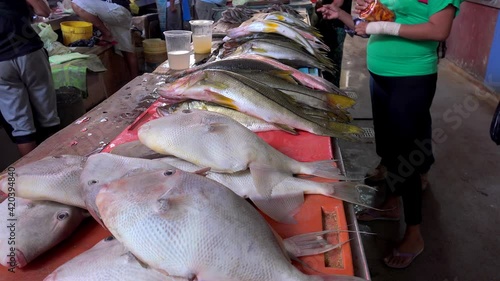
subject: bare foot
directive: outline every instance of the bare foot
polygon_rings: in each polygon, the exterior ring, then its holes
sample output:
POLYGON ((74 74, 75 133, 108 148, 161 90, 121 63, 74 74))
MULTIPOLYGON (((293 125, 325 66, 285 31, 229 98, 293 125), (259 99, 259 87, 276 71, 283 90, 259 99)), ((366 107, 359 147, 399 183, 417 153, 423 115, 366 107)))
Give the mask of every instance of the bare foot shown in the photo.
POLYGON ((394 249, 392 254, 383 259, 386 265, 392 268, 404 268, 408 267, 417 256, 423 251, 424 247, 424 241, 421 235, 420 230, 420 225, 413 226, 407 226, 407 228, 403 239, 400 245, 395 249, 394 249))

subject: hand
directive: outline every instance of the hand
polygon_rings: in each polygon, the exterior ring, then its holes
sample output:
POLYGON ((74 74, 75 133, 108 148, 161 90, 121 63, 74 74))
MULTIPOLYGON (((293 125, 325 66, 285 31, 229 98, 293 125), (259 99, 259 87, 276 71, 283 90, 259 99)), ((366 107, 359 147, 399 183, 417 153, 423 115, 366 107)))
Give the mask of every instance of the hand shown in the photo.
POLYGON ((169 8, 172 13, 176 13, 177 11, 176 6, 174 5, 170 5, 170 7, 169 8))
POLYGON ((374 0, 356 0, 356 4, 354 10, 355 13, 359 15, 361 12, 362 11, 368 7, 370 3, 374 2, 374 0))
POLYGON ((366 35, 367 35, 366 30, 368 23, 366 22, 360 22, 355 26, 355 30, 356 34, 361 36, 366 35))
POLYGON ((337 19, 339 16, 339 7, 335 6, 332 2, 332 4, 325 5, 318 9, 317 11, 322 13, 323 18, 330 20, 333 19, 337 19))

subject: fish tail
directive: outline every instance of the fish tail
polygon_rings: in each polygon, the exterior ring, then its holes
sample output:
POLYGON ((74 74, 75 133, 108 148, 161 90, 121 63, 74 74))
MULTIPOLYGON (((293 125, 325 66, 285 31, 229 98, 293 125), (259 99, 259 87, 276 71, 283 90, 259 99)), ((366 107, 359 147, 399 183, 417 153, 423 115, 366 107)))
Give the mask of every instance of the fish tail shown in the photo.
POLYGON ((378 192, 377 188, 372 187, 356 182, 336 182, 334 183, 324 183, 331 187, 333 191, 329 194, 324 194, 324 195, 338 199, 347 202, 359 205, 365 207, 380 210, 373 207, 371 202, 366 198, 373 198, 372 194, 378 192), (368 193, 371 196, 367 196, 368 193))
POLYGON ((302 162, 299 173, 302 174, 312 175, 324 178, 331 179, 345 179, 341 174, 339 169, 334 165, 335 160, 322 160, 324 161, 306 162, 308 163, 302 162))
POLYGON ((337 122, 330 122, 326 125, 328 129, 344 135, 355 135, 360 134, 364 131, 359 127, 354 125, 341 123, 337 122))

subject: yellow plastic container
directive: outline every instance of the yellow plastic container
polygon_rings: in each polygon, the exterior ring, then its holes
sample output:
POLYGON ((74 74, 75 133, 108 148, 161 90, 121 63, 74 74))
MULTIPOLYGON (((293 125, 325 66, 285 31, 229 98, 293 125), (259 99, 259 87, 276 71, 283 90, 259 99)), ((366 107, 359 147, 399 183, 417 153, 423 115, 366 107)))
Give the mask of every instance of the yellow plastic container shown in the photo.
POLYGON ((166 43, 165 41, 158 38, 153 38, 151 39, 147 39, 143 40, 143 44, 144 52, 147 53, 161 53, 166 52, 166 43))
POLYGON ((93 34, 93 27, 91 23, 83 21, 68 21, 62 22, 60 24, 63 37, 63 44, 67 46, 68 45, 78 40, 83 39, 87 39, 87 40, 91 38, 93 34))

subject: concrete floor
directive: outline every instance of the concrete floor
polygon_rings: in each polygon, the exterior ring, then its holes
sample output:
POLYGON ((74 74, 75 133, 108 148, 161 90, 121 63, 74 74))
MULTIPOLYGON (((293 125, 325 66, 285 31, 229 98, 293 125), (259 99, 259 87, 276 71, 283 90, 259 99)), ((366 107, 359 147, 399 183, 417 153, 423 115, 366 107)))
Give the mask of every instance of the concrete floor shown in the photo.
MULTIPOLYGON (((499 97, 489 97, 481 92, 462 76, 451 70, 447 62, 440 64, 438 87, 432 110, 434 127, 442 129, 446 138, 443 142, 435 144, 434 151, 437 160, 430 173, 431 188, 424 193, 423 212, 423 233, 426 243, 425 251, 414 262, 412 266, 404 270, 395 270, 385 267, 381 260, 398 241, 405 225, 392 222, 377 222, 361 225, 363 230, 375 232, 378 236, 366 236, 363 241, 373 281, 413 281, 489 281, 500 280, 500 260, 497 255, 500 251, 500 182, 498 178, 500 169, 500 148, 489 139, 489 125, 499 97), (465 108, 460 112, 459 107, 465 108)), ((365 47, 366 41, 360 38, 346 38, 342 84, 359 95, 359 101, 353 112, 355 122, 365 127, 371 126, 371 113, 365 57, 365 47)), ((341 146, 348 172, 352 174, 362 175, 378 162, 374 149, 374 144, 357 144, 342 142, 341 146)), ((2 129, 0 129, 0 171, 20 157, 2 129)))
MULTIPOLYGON (((442 61, 440 65, 437 91, 432 108, 434 130, 439 130, 443 136, 439 143, 433 143, 436 162, 429 174, 431 188, 424 192, 422 230, 426 245, 425 250, 410 267, 404 270, 394 270, 385 266, 382 260, 398 242, 404 230, 404 223, 390 222, 375 222, 360 224, 363 230, 377 233, 377 236, 364 236, 363 241, 373 281, 397 281, 401 280, 436 281, 483 281, 500 280, 500 261, 497 257, 500 250, 500 178, 500 146, 496 146, 489 138, 489 127, 494 110, 498 102, 498 95, 489 95, 477 88, 464 76, 456 72, 448 61, 442 61)), ((356 92, 359 97, 359 103, 352 113, 356 123, 365 127, 372 126, 370 102, 365 57, 366 41, 360 38, 347 38, 345 45, 342 85, 356 92)), ((347 171, 354 175, 361 175, 378 163, 373 144, 357 144, 341 142, 340 145, 347 171)))

